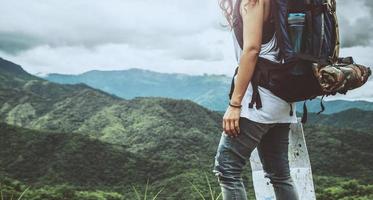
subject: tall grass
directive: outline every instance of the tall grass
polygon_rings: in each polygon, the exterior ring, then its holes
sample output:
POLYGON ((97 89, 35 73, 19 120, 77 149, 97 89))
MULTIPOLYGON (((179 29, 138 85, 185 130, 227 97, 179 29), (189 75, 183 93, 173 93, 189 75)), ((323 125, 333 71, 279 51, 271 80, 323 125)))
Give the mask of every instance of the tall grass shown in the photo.
MULTIPOLYGON (((204 172, 205 176, 209 190, 209 195, 208 195, 211 200, 218 200, 221 196, 222 193, 220 192, 216 197, 216 192, 214 191, 213 190, 211 186, 210 182, 206 173, 205 174, 204 172)), ((207 200, 203 194, 203 193, 200 189, 199 190, 197 186, 190 181, 189 182, 192 186, 194 190, 198 193, 202 200, 207 200)))
MULTIPOLYGON (((143 196, 143 198, 141 197, 139 191, 135 188, 137 187, 132 186, 133 189, 135 193, 136 197, 137 200, 148 200, 148 192, 149 184, 149 180, 148 178, 145 189, 143 196)), ((150 199, 152 200, 156 200, 158 196, 162 191, 164 188, 164 187, 156 193, 157 194, 150 199)))
MULTIPOLYGON (((0 184, 0 196, 1 200, 16 200, 14 196, 14 193, 12 193, 10 199, 5 199, 1 183, 0 184)), ((22 198, 27 191, 28 191, 30 187, 27 187, 20 195, 17 199, 18 200, 22 200, 22 198)))

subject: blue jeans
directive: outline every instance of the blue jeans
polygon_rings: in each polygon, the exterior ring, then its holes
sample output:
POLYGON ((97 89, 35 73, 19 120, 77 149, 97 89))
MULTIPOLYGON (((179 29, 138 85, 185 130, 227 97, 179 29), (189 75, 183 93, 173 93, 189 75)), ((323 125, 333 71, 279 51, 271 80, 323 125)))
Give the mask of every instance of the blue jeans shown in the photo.
POLYGON ((278 123, 266 124, 255 122, 241 116, 239 120, 240 134, 234 138, 229 137, 223 132, 217 149, 213 171, 218 178, 219 183, 221 187, 223 200, 247 200, 247 196, 241 173, 253 150, 257 147, 260 158, 266 175, 270 180, 273 186, 277 200, 298 200, 299 198, 290 173, 288 157, 289 131, 290 127, 290 123, 278 123))

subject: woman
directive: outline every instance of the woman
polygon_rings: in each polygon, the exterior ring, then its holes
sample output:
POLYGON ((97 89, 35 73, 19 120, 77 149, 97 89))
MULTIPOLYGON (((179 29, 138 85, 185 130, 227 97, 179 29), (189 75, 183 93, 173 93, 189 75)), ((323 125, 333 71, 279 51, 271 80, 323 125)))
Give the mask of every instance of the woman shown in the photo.
POLYGON ((288 155, 288 144, 289 124, 298 122, 295 114, 289 116, 289 110, 296 107, 293 102, 290 107, 287 102, 281 99, 265 88, 260 87, 258 88, 263 108, 258 109, 256 108, 247 108, 253 92, 250 82, 254 71, 258 56, 276 62, 281 62, 275 34, 275 30, 271 14, 271 0, 235 0, 238 2, 231 2, 234 0, 220 0, 220 5, 231 27, 233 26, 233 16, 238 16, 242 19, 243 47, 241 48, 233 31, 232 32, 235 48, 237 61, 239 64, 238 73, 234 76, 235 87, 227 109, 224 115, 222 124, 223 130, 216 154, 214 167, 213 171, 217 177, 222 190, 222 195, 224 200, 246 200, 247 196, 245 188, 242 181, 241 173, 245 165, 249 159, 252 151, 257 147, 260 158, 266 175, 270 180, 273 186, 277 200, 295 200, 299 199, 297 192, 290 174, 288 155))

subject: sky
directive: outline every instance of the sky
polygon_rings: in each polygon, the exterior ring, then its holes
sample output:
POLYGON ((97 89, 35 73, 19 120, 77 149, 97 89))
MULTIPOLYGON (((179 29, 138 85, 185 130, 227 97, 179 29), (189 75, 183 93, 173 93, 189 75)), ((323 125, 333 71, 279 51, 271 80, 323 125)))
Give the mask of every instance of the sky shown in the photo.
MULTIPOLYGON (((134 68, 140 68, 160 72, 196 74, 223 74, 231 76, 237 63, 234 56, 232 36, 228 29, 221 25, 226 23, 216 0, 105 0, 76 0, 72 1, 54 0, 24 0, 12 1, 0 0, 1 4, 0 11, 3 15, 0 19, 0 56, 23 66, 25 70, 33 74, 43 75, 49 73, 77 74, 92 70, 116 70, 134 68)), ((341 56, 353 56, 358 63, 373 66, 372 54, 373 50, 373 0, 337 0, 342 42, 341 56)), ((373 91, 368 90, 369 85, 350 94, 347 98, 358 99, 373 99, 373 91)), ((371 89, 373 84, 369 82, 371 89)))

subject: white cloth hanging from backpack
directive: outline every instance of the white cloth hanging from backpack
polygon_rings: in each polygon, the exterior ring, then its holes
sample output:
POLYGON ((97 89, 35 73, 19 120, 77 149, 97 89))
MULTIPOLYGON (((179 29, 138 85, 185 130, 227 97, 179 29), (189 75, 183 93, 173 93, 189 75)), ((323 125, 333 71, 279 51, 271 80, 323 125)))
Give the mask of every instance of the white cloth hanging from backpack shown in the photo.
MULTIPOLYGON (((293 108, 293 114, 291 117, 289 114, 291 109, 289 103, 280 98, 275 95, 269 90, 259 86, 258 88, 262 103, 262 108, 256 109, 255 104, 252 109, 248 107, 252 97, 253 89, 250 82, 244 96, 241 102, 242 108, 240 116, 250 119, 250 120, 262 123, 297 123, 296 108, 296 103, 290 103, 293 108)), ((279 49, 277 45, 277 41, 274 33, 273 38, 267 43, 262 44, 259 56, 266 59, 276 62, 282 62, 279 58, 279 49)), ((242 49, 241 49, 233 31, 232 32, 237 63, 239 63, 239 60, 242 53, 242 49)), ((233 79, 236 80, 236 74, 233 79)))

